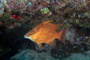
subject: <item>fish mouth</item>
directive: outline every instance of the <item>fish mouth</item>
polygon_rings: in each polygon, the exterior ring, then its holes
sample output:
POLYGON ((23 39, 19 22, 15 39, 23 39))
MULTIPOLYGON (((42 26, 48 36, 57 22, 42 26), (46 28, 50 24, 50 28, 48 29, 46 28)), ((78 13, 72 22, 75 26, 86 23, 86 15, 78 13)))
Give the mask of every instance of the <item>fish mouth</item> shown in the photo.
POLYGON ((34 41, 29 37, 24 36, 25 39, 30 39, 28 40, 34 41))

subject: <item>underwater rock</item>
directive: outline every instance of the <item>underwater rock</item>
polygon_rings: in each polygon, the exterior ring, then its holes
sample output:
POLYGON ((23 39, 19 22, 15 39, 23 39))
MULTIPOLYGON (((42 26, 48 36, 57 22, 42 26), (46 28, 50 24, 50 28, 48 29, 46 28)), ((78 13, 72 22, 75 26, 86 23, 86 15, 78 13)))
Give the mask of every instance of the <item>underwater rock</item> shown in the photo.
POLYGON ((12 59, 19 60, 55 60, 55 58, 54 58, 49 54, 44 52, 40 53, 37 52, 33 50, 24 50, 20 52, 19 53, 12 57, 11 58, 10 60, 14 60, 12 59))
POLYGON ((74 39, 76 35, 76 29, 74 28, 69 28, 66 34, 66 38, 64 39, 71 41, 69 42, 73 45, 75 41, 74 40, 76 39, 74 39))
POLYGON ((87 54, 86 56, 80 53, 77 54, 73 53, 70 57, 63 59, 66 60, 90 60, 90 58, 87 54))
MULTIPOLYGON (((10 60, 14 60, 15 59, 15 60, 80 60, 81 59, 81 60, 90 60, 90 51, 85 52, 83 55, 82 53, 77 53, 77 54, 76 53, 71 53, 71 55, 68 55, 69 53, 65 52, 64 50, 61 49, 61 50, 59 49, 59 51, 57 51, 58 54, 52 54, 58 57, 58 58, 55 58, 51 56, 52 55, 46 52, 38 52, 34 50, 29 50, 27 49, 27 50, 22 50, 22 51, 15 55, 16 55, 11 57, 10 60), (66 57, 65 57, 66 54, 66 57), (60 52, 60 51, 62 51, 60 52), (59 55, 58 54, 59 54, 59 55)), ((52 52, 55 53, 55 51, 52 52)))

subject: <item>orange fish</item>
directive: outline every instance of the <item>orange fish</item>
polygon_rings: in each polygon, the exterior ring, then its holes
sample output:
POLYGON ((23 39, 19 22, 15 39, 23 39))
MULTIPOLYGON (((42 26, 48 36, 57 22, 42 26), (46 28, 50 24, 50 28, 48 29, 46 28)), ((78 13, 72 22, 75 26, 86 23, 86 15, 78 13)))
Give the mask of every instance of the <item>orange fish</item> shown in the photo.
POLYGON ((19 16, 15 15, 11 15, 10 17, 16 20, 19 20, 21 18, 19 16))
POLYGON ((47 23, 51 21, 47 21, 45 22, 44 22, 38 25, 34 28, 25 34, 24 37, 29 39, 37 43, 39 47, 41 47, 41 43, 45 43, 52 46, 55 46, 54 38, 55 40, 56 38, 60 40, 62 43, 64 40, 64 39, 66 32, 68 28, 62 28, 63 24, 57 24, 47 23), (60 28, 58 32, 57 29, 57 28, 60 28))

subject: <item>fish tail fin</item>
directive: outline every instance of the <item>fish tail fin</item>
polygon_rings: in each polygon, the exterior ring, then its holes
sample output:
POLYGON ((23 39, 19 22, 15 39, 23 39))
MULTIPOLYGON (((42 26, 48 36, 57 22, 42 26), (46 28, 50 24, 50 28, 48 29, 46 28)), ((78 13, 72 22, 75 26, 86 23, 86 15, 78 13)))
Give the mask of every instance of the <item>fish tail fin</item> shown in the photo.
POLYGON ((65 28, 62 32, 62 35, 60 41, 61 39, 61 42, 65 43, 65 39, 66 33, 69 27, 65 28))

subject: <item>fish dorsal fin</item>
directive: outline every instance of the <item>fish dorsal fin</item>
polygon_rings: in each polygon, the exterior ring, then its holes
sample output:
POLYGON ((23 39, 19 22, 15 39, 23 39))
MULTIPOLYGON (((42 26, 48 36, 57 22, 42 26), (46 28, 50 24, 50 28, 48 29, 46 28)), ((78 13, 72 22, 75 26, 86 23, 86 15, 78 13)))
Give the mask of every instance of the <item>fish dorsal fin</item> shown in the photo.
POLYGON ((44 23, 48 23, 52 22, 52 20, 48 20, 48 21, 41 22, 44 23))

